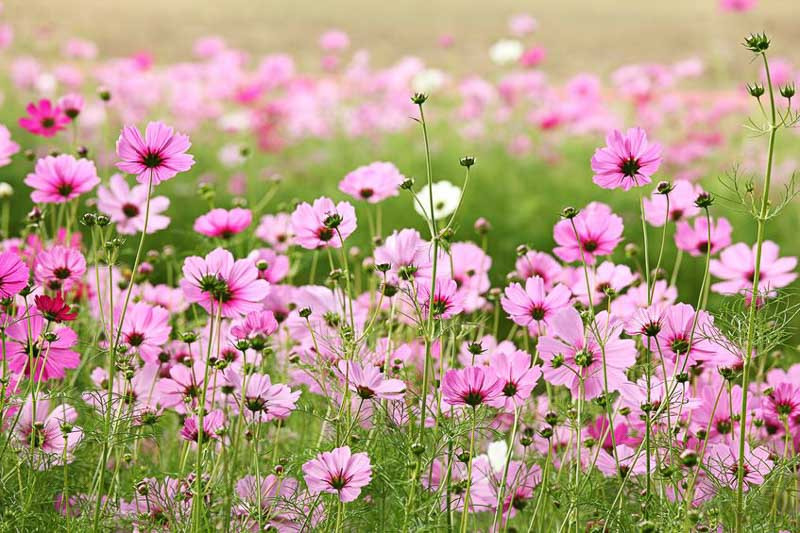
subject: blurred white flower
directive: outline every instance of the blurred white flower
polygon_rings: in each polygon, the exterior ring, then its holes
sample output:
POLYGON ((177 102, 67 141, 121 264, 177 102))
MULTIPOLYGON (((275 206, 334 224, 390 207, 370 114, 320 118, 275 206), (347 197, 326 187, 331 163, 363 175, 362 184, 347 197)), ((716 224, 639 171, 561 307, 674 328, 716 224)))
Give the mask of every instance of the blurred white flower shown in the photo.
POLYGON ((495 472, 501 472, 504 468, 508 450, 508 444, 504 441, 496 441, 489 444, 487 448, 487 455, 490 465, 495 472))
POLYGON ((425 69, 415 75, 412 81, 412 88, 414 92, 419 93, 429 94, 437 90, 444 84, 445 76, 443 72, 437 69, 425 69))
POLYGON ((217 124, 220 129, 226 132, 241 132, 250 128, 252 124, 251 116, 249 112, 245 111, 235 111, 223 115, 218 118, 217 124))
POLYGON ((42 73, 35 79, 35 89, 39 94, 47 96, 52 96, 56 90, 58 82, 54 75, 47 73, 42 73))
POLYGON ((520 41, 508 39, 506 40, 501 40, 491 46, 489 53, 491 60, 498 65, 505 65, 518 61, 522 55, 524 50, 523 45, 520 41))
MULTIPOLYGON (((433 207, 435 219, 439 220, 450 215, 457 209, 459 202, 462 189, 448 181, 440 181, 432 184, 433 202, 433 207)), ((416 195, 418 201, 414 203, 415 210, 421 215, 427 218, 430 218, 428 214, 430 207, 430 196, 427 184, 416 195)))

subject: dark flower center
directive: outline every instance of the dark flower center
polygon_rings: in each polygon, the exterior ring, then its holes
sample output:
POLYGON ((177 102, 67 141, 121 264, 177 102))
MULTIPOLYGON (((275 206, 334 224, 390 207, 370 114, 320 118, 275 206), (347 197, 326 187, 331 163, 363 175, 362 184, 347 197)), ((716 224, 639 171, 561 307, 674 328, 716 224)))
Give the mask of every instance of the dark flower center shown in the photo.
POLYGON ((679 209, 675 209, 671 214, 671 217, 673 221, 677 221, 681 219, 683 215, 683 210, 679 209))
POLYGON ((60 267, 55 269, 54 269, 53 273, 55 277, 61 280, 64 280, 69 278, 71 274, 71 272, 69 268, 65 267, 60 267))
POLYGON ((324 242, 330 241, 334 235, 334 230, 328 227, 320 228, 317 234, 318 239, 324 242))
POLYGON ((330 484, 333 488, 337 490, 341 490, 347 484, 347 480, 342 473, 337 474, 331 477, 330 484))
POLYGON ((679 354, 684 354, 688 352, 689 346, 689 342, 685 339, 681 337, 674 339, 671 343, 671 348, 674 353, 679 354))
POLYGON ((732 429, 732 424, 730 418, 726 418, 728 419, 719 420, 716 425, 716 428, 719 434, 725 435, 730 433, 732 429))
POLYGON ((62 183, 57 187, 58 193, 62 196, 68 196, 72 193, 73 189, 74 189, 72 184, 68 183, 62 183))
POLYGON ((701 253, 707 253, 709 249, 709 243, 706 241, 702 241, 697 244, 697 250, 701 253))
POLYGON ((365 199, 367 199, 373 196, 374 194, 374 190, 370 188, 365 188, 360 190, 360 196, 365 199))
POLYGON ((51 128, 56 125, 55 124, 55 119, 52 117, 47 117, 41 120, 41 125, 45 128, 51 128))
POLYGON ((620 170, 625 176, 633 178, 637 175, 641 167, 637 159, 633 158, 628 158, 622 162, 620 166, 620 170))
POLYGON ((161 165, 164 160, 161 154, 154 152, 147 152, 142 159, 142 164, 148 168, 155 168, 161 165))
POLYGON ((264 410, 265 405, 265 401, 259 397, 253 398, 246 398, 245 405, 250 411, 254 412, 258 412, 264 410))
POLYGON ((593 240, 590 240, 583 243, 583 247, 584 251, 588 252, 592 252, 596 250, 597 250, 598 246, 597 242, 593 240))
POLYGON ((126 217, 131 218, 135 217, 135 216, 139 215, 140 211, 139 207, 131 203, 127 203, 122 206, 122 210, 126 217))
POLYGON ((541 306, 536 306, 531 309, 531 316, 534 320, 539 321, 543 320, 546 314, 545 309, 541 306))
POLYGON ((480 391, 470 390, 463 398, 464 402, 468 405, 474 407, 478 406, 482 403, 484 398, 480 391))
POLYGON ((447 305, 446 301, 442 300, 434 300, 432 307, 433 316, 440 316, 445 313, 447 309, 447 305))
POLYGON ((503 394, 506 396, 512 397, 512 396, 516 395, 518 389, 516 384, 512 382, 507 382, 503 389, 503 394))
POLYGON ((128 344, 134 347, 140 346, 144 340, 144 335, 138 332, 134 332, 129 334, 127 338, 128 344))
POLYGON ((369 388, 367 387, 362 386, 358 386, 357 388, 357 392, 359 396, 363 399, 370 399, 374 397, 375 396, 375 392, 369 388))

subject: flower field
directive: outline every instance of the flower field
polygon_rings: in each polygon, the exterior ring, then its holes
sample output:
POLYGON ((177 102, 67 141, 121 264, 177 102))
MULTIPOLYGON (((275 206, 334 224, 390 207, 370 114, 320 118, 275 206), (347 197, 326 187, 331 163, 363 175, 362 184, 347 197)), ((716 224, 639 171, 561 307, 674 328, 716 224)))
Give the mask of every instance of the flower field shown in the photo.
MULTIPOLYGON (((32 29, 14 5, 0 12, 0 172, 0 531, 312 531, 671 532, 800 530, 800 358, 798 354, 796 125, 800 123, 790 42, 758 29, 719 44, 732 67, 708 50, 688 50, 684 56, 593 66, 589 58, 558 63, 540 21, 524 12, 512 15, 468 66, 437 67, 412 54, 377 60, 345 30, 325 29, 301 53, 257 52, 210 33, 180 51, 108 53, 90 38, 32 29)), ((761 7, 753 0, 708 1, 718 17, 740 23, 761 7)), ((437 53, 458 57, 461 34, 428 35, 437 53)))

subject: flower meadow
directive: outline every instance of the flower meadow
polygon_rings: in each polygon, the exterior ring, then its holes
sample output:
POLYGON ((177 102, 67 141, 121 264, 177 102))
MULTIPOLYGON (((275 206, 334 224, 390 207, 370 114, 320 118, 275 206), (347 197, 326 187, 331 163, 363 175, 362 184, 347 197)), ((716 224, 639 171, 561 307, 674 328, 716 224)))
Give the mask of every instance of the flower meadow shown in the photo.
MULTIPOLYGON (((8 106, 15 117, 0 127, 0 164, 21 177, 0 184, 0 530, 5 531, 732 531, 799 531, 800 360, 797 356, 797 263, 778 215, 791 218, 797 187, 790 167, 776 163, 779 143, 794 138, 798 115, 791 64, 771 57, 774 45, 763 32, 746 36, 739 54, 760 70, 743 91, 718 92, 682 87, 703 73, 702 61, 624 66, 613 73, 610 86, 592 74, 578 74, 563 84, 549 81, 539 67, 547 53, 531 39, 537 21, 519 14, 488 55, 504 72, 497 80, 474 76, 456 81, 412 58, 375 69, 340 30, 320 36, 321 69, 313 75, 300 70, 288 55, 274 54, 255 62, 217 37, 197 41, 194 60, 158 67, 147 53, 101 62, 91 41, 69 40, 55 66, 25 55, 10 62, 8 106), (570 178, 583 191, 574 202, 554 206, 544 186, 504 191, 501 179, 489 183, 503 194, 536 196, 540 211, 525 221, 547 232, 547 244, 531 246, 527 235, 503 233, 502 209, 490 205, 481 149, 495 159, 536 160, 577 169, 570 178), (309 144, 345 151, 359 141, 413 146, 399 161, 354 150, 346 171, 292 189, 300 198, 277 199, 291 178, 251 166, 257 152, 281 161, 316 156, 309 144), (714 180, 723 145, 733 144, 743 111, 752 116, 743 126, 759 143, 743 165, 714 180), (439 136, 455 134, 475 153, 444 160, 439 136), (569 146, 591 139, 593 153, 573 152, 569 146)), ((752 2, 726 2, 725 9, 746 11, 752 2)), ((12 28, 1 26, 0 43, 10 44, 12 28)))

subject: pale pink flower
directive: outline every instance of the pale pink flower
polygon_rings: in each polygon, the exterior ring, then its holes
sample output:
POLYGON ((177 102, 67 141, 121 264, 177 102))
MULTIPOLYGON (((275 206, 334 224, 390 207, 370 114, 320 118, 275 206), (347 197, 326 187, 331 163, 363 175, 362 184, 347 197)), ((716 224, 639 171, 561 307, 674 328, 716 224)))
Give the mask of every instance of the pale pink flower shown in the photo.
POLYGON ((266 215, 261 218, 259 225, 255 231, 255 235, 267 243, 278 252, 285 252, 292 243, 293 237, 291 226, 291 216, 286 213, 280 213, 273 215, 266 215))
POLYGON ((597 149, 591 161, 591 167, 595 174, 593 178, 594 183, 603 188, 610 189, 621 188, 626 191, 635 186, 641 186, 651 182, 651 177, 658 169, 661 163, 661 146, 656 143, 650 143, 644 130, 640 128, 631 128, 624 134, 617 129, 608 134, 605 147, 597 149))
POLYGON ((588 290, 591 290, 591 304, 597 305, 607 298, 606 290, 610 289, 618 293, 622 291, 636 281, 638 278, 627 265, 616 265, 609 261, 605 261, 595 268, 589 269, 586 276, 580 276, 573 286, 572 291, 580 302, 588 306, 590 302, 588 290))
POLYGON ((319 39, 319 46, 324 50, 330 52, 342 51, 348 47, 350 43, 349 37, 345 32, 335 29, 331 29, 322 34, 319 39))
POLYGON ((74 248, 57 245, 39 253, 36 257, 34 273, 37 282, 52 290, 67 291, 79 284, 86 271, 86 260, 79 250, 74 248))
POLYGON ((241 404, 244 408, 244 416, 248 421, 263 423, 278 419, 285 420, 294 411, 301 392, 291 390, 286 384, 273 384, 269 375, 256 373, 251 374, 244 378, 236 367, 229 367, 224 374, 226 380, 230 383, 234 390, 231 401, 236 410, 241 404))
POLYGON ((474 408, 482 404, 495 404, 503 395, 503 382, 499 380, 495 371, 485 366, 473 366, 462 369, 451 369, 446 372, 441 385, 442 401, 449 406, 468 406, 474 408))
POLYGON ((721 9, 725 11, 738 12, 743 12, 748 11, 754 8, 757 3, 757 0, 719 0, 719 5, 721 9))
MULTIPOLYGON (((720 483, 733 489, 738 486, 739 461, 739 443, 720 442, 709 446, 706 460, 709 471, 720 483)), ((746 441, 744 445, 743 478, 745 491, 749 490, 755 486, 763 484, 774 467, 774 462, 768 449, 760 446, 752 449, 746 441)))
POLYGON ((531 355, 524 351, 516 350, 511 353, 496 353, 490 359, 489 369, 494 372, 501 387, 502 394, 488 403, 495 407, 504 408, 508 411, 512 411, 516 408, 521 407, 530 396, 533 390, 542 374, 541 368, 537 366, 532 366, 531 355))
POLYGON ((392 233, 381 246, 377 247, 374 252, 374 260, 376 265, 384 264, 389 265, 390 280, 395 283, 399 280, 430 279, 432 270, 432 257, 431 246, 422 239, 418 231, 413 229, 404 229, 392 233))
POLYGON ((30 377, 35 381, 47 381, 51 379, 64 379, 67 369, 77 368, 80 363, 80 355, 73 350, 78 341, 78 336, 73 330, 65 326, 48 328, 53 335, 45 337, 47 322, 40 314, 31 312, 29 316, 22 307, 15 320, 6 329, 7 340, 5 357, 8 362, 8 368, 13 372, 30 377), (33 361, 33 370, 30 364, 31 356, 33 361))
POLYGON ((593 202, 588 205, 571 220, 560 220, 553 229, 554 239, 558 245, 554 250, 555 255, 564 261, 571 262, 584 260, 588 265, 594 264, 597 257, 610 255, 618 243, 622 241, 623 225, 622 218, 612 213, 610 207, 601 203, 593 202))
POLYGON ((37 161, 34 172, 27 175, 24 182, 34 190, 31 195, 31 199, 37 203, 65 203, 91 190, 100 183, 94 163, 86 159, 77 159, 70 155, 63 154, 58 156, 48 156, 37 161))
POLYGON ((16 253, 9 251, 0 252, 0 298, 4 299, 13 297, 21 291, 28 283, 30 273, 28 268, 16 253))
POLYGON ((125 315, 121 329, 121 337, 123 341, 139 354, 146 363, 157 363, 160 354, 164 345, 168 343, 172 328, 169 323, 170 315, 167 310, 159 306, 152 306, 143 302, 135 302, 129 306, 125 315))
POLYGON ((260 248, 251 251, 248 257, 259 270, 259 278, 263 279, 272 284, 280 283, 288 274, 290 269, 289 257, 277 253, 273 250, 268 248, 260 248), (266 263, 266 268, 262 268, 264 263, 266 263))
MULTIPOLYGON (((218 432, 224 427, 225 423, 223 411, 216 409, 205 414, 203 418, 202 441, 206 443, 211 440, 219 440, 220 436, 218 432)), ((198 442, 201 431, 199 427, 199 416, 195 414, 185 419, 183 427, 180 432, 180 436, 185 440, 192 442, 198 442)))
POLYGON ((235 208, 228 210, 220 208, 215 208, 195 220, 193 227, 194 231, 206 236, 219 238, 228 239, 235 235, 240 233, 249 227, 252 221, 252 213, 249 209, 235 208))
POLYGON ((516 272, 523 281, 534 276, 541 277, 547 289, 551 288, 559 278, 562 272, 563 268, 549 253, 530 250, 524 255, 520 257, 516 260, 515 267, 516 272))
MULTIPOLYGON (((98 188, 98 210, 108 216, 116 225, 117 231, 122 234, 132 235, 144 230, 144 222, 147 203, 147 185, 138 185, 131 188, 121 174, 113 174, 110 179, 108 188, 102 185, 98 188)), ((162 214, 170 206, 170 199, 165 196, 153 196, 150 200, 150 210, 147 228, 148 234, 167 228, 170 223, 170 218, 162 214)))
POLYGON ((458 287, 454 279, 438 278, 434 282, 433 298, 431 298, 431 288, 429 284, 424 282, 418 287, 417 295, 418 303, 426 317, 430 308, 435 319, 448 319, 460 313, 464 310, 464 295, 458 291, 458 287))
POLYGON ((376 162, 360 167, 347 174, 339 184, 339 190, 358 200, 363 200, 373 204, 398 195, 400 186, 404 182, 404 177, 394 164, 386 162, 376 162))
POLYGON ((35 402, 35 418, 34 414, 34 402, 28 398, 22 409, 14 431, 18 447, 23 454, 31 453, 34 464, 41 470, 70 463, 74 460, 74 450, 83 438, 83 432, 81 428, 73 425, 79 416, 74 407, 65 404, 55 407, 51 412, 49 400, 39 400, 35 402))
POLYGON ((11 135, 7 127, 3 125, 0 125, 0 167, 8 165, 11 161, 11 157, 15 154, 19 152, 20 148, 19 144, 11 140, 11 135))
POLYGON ((357 394, 363 400, 379 399, 394 400, 403 400, 406 386, 402 380, 396 379, 386 379, 381 369, 373 364, 362 365, 351 361, 343 361, 338 362, 339 378, 347 383, 350 390, 357 394))
POLYGON ((328 247, 340 248, 344 240, 355 231, 357 225, 355 211, 351 204, 344 202, 335 203, 327 197, 322 197, 315 200, 313 205, 304 202, 297 206, 291 217, 291 225, 295 243, 306 249, 316 249, 328 247))
POLYGON ((709 248, 709 217, 701 216, 695 219, 692 224, 686 221, 682 221, 677 224, 674 238, 677 248, 686 252, 693 256, 703 256, 707 253, 713 255, 731 244, 732 227, 726 218, 721 217, 717 219, 711 218, 711 244, 709 248))
POLYGON ((303 464, 302 468, 307 486, 312 494, 326 493, 337 494, 340 501, 345 503, 355 500, 360 494, 363 487, 370 483, 372 475, 372 470, 368 454, 363 452, 352 454, 348 445, 329 452, 322 452, 313 459, 303 464))
MULTIPOLYGON (((736 294, 745 291, 751 291, 754 279, 756 248, 755 243, 751 248, 744 243, 737 243, 723 250, 718 259, 711 260, 710 267, 711 274, 723 281, 712 284, 711 289, 719 294, 736 294)), ((786 286, 793 282, 797 277, 795 270, 797 266, 797 257, 779 257, 779 246, 771 241, 765 241, 762 246, 762 253, 758 289, 762 293, 770 293, 775 290, 786 286)))
POLYGON ((544 280, 538 276, 527 278, 524 289, 520 283, 513 283, 505 289, 504 294, 501 298, 501 304, 503 309, 516 324, 527 327, 531 335, 539 335, 542 331, 542 327, 548 324, 557 313, 569 305, 571 297, 570 291, 562 284, 555 285, 550 291, 546 290, 544 280))

